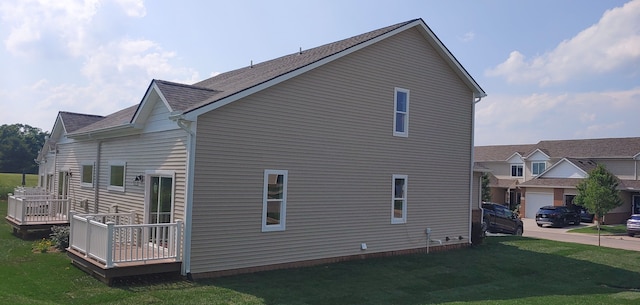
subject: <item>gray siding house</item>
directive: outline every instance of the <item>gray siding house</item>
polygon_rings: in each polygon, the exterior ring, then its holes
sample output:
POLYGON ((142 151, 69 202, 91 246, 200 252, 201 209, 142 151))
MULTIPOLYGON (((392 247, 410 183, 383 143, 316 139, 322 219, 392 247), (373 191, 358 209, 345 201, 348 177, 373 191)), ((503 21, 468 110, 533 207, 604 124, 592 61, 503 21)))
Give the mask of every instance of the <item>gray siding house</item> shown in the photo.
POLYGON ((153 80, 139 104, 105 117, 60 113, 54 134, 40 154, 42 186, 61 190, 58 172, 70 173, 64 193, 72 204, 70 257, 79 267, 104 277, 174 270, 195 278, 338 261, 355 258, 425 251, 426 246, 439 250, 469 246, 472 212, 478 217, 479 191, 472 180, 474 105, 486 94, 420 18, 228 72, 191 85, 153 80), (118 274, 129 266, 155 266, 155 270, 136 269, 118 274), (80 128, 63 128, 66 122, 84 122, 80 128), (93 244, 103 230, 106 246, 93 244))
POLYGON ((588 176, 589 172, 599 163, 619 179, 619 190, 623 205, 610 211, 601 222, 606 223, 623 223, 632 214, 640 213, 640 137, 614 138, 565 140, 551 140, 541 141, 535 144, 514 145, 480 146, 475 148, 475 164, 489 170, 492 201, 509 205, 512 209, 519 208, 520 216, 533 219, 538 209, 544 205, 571 206, 577 193, 576 185, 588 176))

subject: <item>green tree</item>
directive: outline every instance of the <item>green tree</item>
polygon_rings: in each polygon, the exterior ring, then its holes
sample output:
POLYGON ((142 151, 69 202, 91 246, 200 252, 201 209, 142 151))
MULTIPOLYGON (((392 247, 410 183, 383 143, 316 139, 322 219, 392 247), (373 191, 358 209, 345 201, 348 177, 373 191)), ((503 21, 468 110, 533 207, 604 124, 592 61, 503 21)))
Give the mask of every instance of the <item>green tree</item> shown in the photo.
POLYGON ((487 202, 491 201, 491 190, 489 186, 490 181, 489 178, 489 174, 487 173, 483 173, 481 177, 481 200, 487 202))
POLYGON ((39 128, 35 128, 24 124, 5 125, 0 126, 0 172, 7 173, 37 173, 38 167, 34 160, 36 159, 39 151, 45 143, 45 137, 49 135, 39 128))
POLYGON ((623 203, 620 197, 618 187, 619 182, 616 176, 612 175, 603 165, 598 164, 595 169, 590 171, 587 178, 582 181, 576 186, 578 194, 574 199, 575 203, 584 207, 591 213, 597 216, 598 220, 597 224, 598 232, 598 245, 600 245, 600 223, 606 213, 614 208, 619 206, 623 203))

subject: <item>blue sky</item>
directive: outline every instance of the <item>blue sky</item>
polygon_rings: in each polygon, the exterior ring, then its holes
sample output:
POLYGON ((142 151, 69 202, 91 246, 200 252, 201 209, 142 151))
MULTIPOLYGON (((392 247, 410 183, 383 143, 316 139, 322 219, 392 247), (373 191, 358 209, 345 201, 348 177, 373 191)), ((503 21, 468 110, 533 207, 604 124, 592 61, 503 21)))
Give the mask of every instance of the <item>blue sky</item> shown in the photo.
POLYGON ((386 26, 416 18, 422 18, 489 95, 476 106, 475 145, 536 143, 541 140, 640 136, 640 1, 560 0, 348 1, 167 1, 115 0, 55 1, 3 0, 0 4, 0 124, 24 123, 48 131, 52 128, 58 111, 105 115, 139 102, 153 78, 189 83, 193 83, 219 73, 295 52, 300 48, 310 48, 386 26))

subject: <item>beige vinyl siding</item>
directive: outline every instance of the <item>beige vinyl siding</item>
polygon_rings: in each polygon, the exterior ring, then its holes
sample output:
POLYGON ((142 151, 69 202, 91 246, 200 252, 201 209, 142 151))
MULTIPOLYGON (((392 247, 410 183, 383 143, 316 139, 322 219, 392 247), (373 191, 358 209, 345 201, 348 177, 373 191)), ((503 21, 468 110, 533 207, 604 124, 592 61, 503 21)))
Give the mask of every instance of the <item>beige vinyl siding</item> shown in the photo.
POLYGON ((472 93, 415 29, 394 36, 280 84, 201 116, 198 120, 195 169, 191 271, 195 273, 358 254, 425 247, 426 242, 425 228, 431 228, 435 239, 468 235, 472 116, 472 93), (288 191, 286 231, 261 233, 263 173, 265 169, 288 170, 288 191), (392 174, 408 175, 407 224, 391 224, 392 174), (407 138, 393 136, 394 87, 410 89, 409 134, 407 138), (367 243, 368 251, 360 250, 360 243, 367 243))
POLYGON ((615 175, 619 178, 625 180, 625 179, 634 180, 636 174, 634 164, 636 161, 629 159, 627 160, 593 160, 596 162, 605 166, 608 171, 615 175))
POLYGON ((137 222, 144 222, 144 199, 145 189, 144 185, 134 186, 133 181, 135 176, 144 175, 146 171, 175 171, 175 179, 174 201, 175 205, 174 219, 184 219, 185 178, 186 166, 186 132, 180 129, 175 130, 143 134, 111 139, 102 140, 101 150, 99 207, 101 212, 113 211, 117 204, 119 212, 135 211, 138 216, 137 222), (110 162, 126 162, 125 175, 125 192, 108 190, 110 162))
POLYGON ((68 197, 70 200, 70 208, 75 211, 85 211, 80 205, 81 200, 88 200, 91 205, 94 201, 94 188, 86 187, 81 187, 81 166, 82 162, 90 162, 95 161, 96 144, 89 142, 66 141, 66 143, 57 145, 57 153, 54 158, 56 163, 54 177, 56 184, 54 189, 57 193, 58 186, 60 182, 58 172, 68 170, 72 176, 69 179, 69 190, 68 197))
POLYGON ((148 99, 147 103, 153 103, 153 107, 150 112, 148 116, 144 119, 145 123, 144 129, 144 133, 176 129, 176 123, 168 118, 170 114, 167 108, 160 98, 155 90, 152 90, 148 99))

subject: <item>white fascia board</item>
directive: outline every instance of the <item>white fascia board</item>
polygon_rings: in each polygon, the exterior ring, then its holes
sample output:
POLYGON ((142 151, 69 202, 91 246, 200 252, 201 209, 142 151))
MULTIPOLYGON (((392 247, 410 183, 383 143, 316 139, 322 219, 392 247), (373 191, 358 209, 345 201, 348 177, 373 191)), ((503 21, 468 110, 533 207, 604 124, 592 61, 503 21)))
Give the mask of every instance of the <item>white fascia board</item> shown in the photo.
POLYGON ((437 46, 436 51, 445 57, 456 73, 460 75, 462 79, 474 92, 474 98, 480 98, 488 96, 484 91, 479 85, 471 76, 461 64, 446 47, 442 42, 428 26, 422 19, 420 19, 408 25, 412 27, 417 24, 421 25, 422 32, 428 39, 431 42, 437 46))
POLYGON ((142 114, 146 114, 150 113, 153 108, 155 100, 151 99, 153 91, 158 95, 160 99, 164 104, 167 109, 171 112, 173 111, 166 99, 158 87, 154 79, 149 86, 144 96, 135 113, 131 123, 135 125, 144 125, 143 120, 147 118, 142 114))
POLYGON ((297 69, 255 86, 236 93, 232 95, 199 108, 188 112, 184 114, 184 118, 191 121, 196 121, 198 116, 226 105, 233 102, 302 74, 316 68, 343 57, 411 28, 418 26, 421 31, 429 42, 436 45, 436 49, 440 54, 444 54, 452 68, 459 74, 463 75, 463 79, 474 92, 474 96, 483 98, 486 94, 473 79, 423 21, 420 19, 406 25, 384 34, 322 59, 303 67, 297 69))
POLYGON ((138 134, 142 132, 143 125, 137 124, 133 124, 129 123, 123 125, 115 126, 99 130, 72 134, 68 135, 69 138, 76 139, 100 139, 113 138, 131 135, 138 134))
POLYGON ((530 158, 537 153, 539 153, 543 155, 548 159, 551 157, 538 148, 534 150, 534 151, 527 155, 523 157, 523 159, 527 159, 530 158))
POLYGON ((520 164, 524 163, 524 159, 523 159, 522 155, 519 154, 521 153, 515 152, 510 157, 506 159, 506 163, 507 162, 511 164, 520 164), (520 160, 517 162, 513 162, 511 161, 515 158, 517 158, 520 160))
POLYGON ((544 171, 544 172, 538 175, 537 175, 535 179, 542 177, 548 172, 554 168, 565 162, 570 164, 570 165, 574 167, 579 171, 583 173, 584 173, 585 177, 588 176, 588 173, 583 170, 572 162, 566 158, 564 158, 559 161, 555 163, 544 171))

